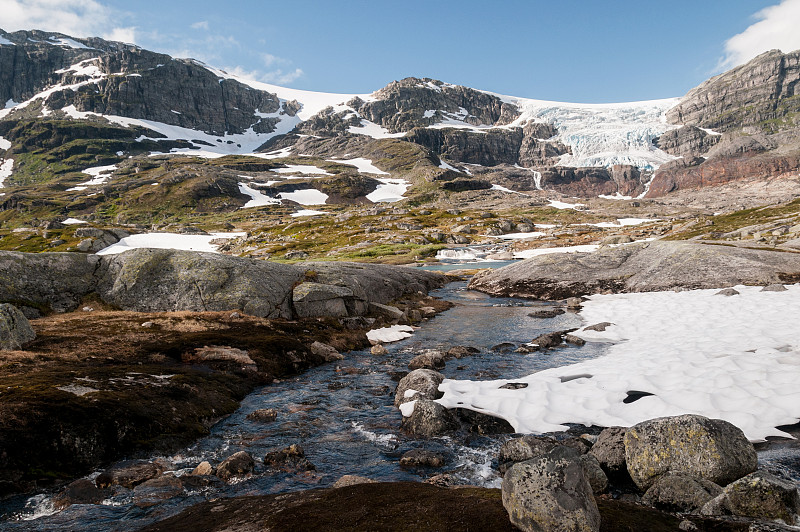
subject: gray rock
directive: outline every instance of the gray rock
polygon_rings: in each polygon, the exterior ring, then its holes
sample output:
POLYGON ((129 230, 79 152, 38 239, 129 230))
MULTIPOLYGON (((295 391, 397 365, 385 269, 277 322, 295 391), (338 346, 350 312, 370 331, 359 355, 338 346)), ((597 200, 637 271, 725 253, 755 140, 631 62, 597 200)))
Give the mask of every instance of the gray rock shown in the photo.
POLYGON ((434 350, 428 350, 428 351, 412 358, 408 365, 409 369, 413 370, 422 369, 439 370, 445 368, 445 360, 442 353, 434 350))
POLYGON ((445 360, 455 359, 459 359, 477 354, 481 351, 475 347, 467 346, 454 346, 449 348, 445 354, 445 360))
POLYGON ((628 430, 623 427, 607 427, 601 432, 589 452, 593 456, 597 459, 603 469, 610 477, 615 478, 621 476, 627 476, 627 468, 625 458, 625 434, 628 430))
POLYGON ((384 355, 388 354, 388 349, 387 351, 386 347, 381 344, 376 344, 371 347, 370 352, 373 355, 384 355))
POLYGON ((214 474, 214 469, 208 461, 203 461, 195 467, 190 474, 193 476, 208 476, 214 474))
POLYGON ((705 515, 734 515, 753 518, 774 519, 779 519, 788 524, 795 524, 796 520, 800 518, 800 494, 796 485, 792 482, 781 479, 765 471, 757 471, 742 478, 728 485, 721 494, 702 507, 701 513, 705 515))
POLYGON ((414 409, 410 416, 404 418, 402 426, 405 431, 413 436, 427 438, 439 436, 458 430, 459 425, 452 412, 440 404, 425 398, 419 398, 414 405, 414 409))
POLYGON ((35 333, 24 314, 14 306, 3 302, 0 306, 0 350, 15 350, 19 349, 36 338, 35 333))
POLYGON ((315 470, 317 468, 306 457, 304 450, 300 445, 293 444, 285 448, 269 452, 265 455, 264 464, 272 468, 294 473, 299 472, 315 470))
POLYGON ((312 343, 309 349, 314 355, 322 357, 327 362, 337 361, 344 359, 344 356, 331 346, 318 341, 312 343))
POLYGON ((728 297, 738 295, 740 294, 740 292, 732 288, 726 288, 716 293, 715 295, 720 295, 728 297))
POLYGON ((625 244, 633 242, 633 239, 628 235, 613 235, 603 239, 601 242, 601 245, 614 245, 625 244))
POLYGON ((669 472, 686 474, 713 482, 723 486, 756 470, 757 458, 755 450, 739 428, 723 420, 709 419, 695 414, 649 420, 628 429, 625 435, 625 454, 628 472, 633 480, 640 489, 647 490, 660 476, 669 472))
POLYGON ((292 285, 304 275, 301 269, 287 265, 210 253, 157 249, 136 249, 116 255, 103 257, 103 273, 96 289, 105 302, 126 310, 143 311, 221 311, 237 309, 256 316, 292 318, 291 299, 292 285))
POLYGON ((157 463, 144 461, 127 461, 122 462, 103 472, 95 479, 95 483, 98 488, 105 488, 114 485, 119 485, 131 489, 145 481, 159 476, 163 471, 163 467, 157 463))
POLYGON ((594 331, 603 332, 605 331, 607 327, 613 325, 613 323, 607 322, 602 322, 588 326, 585 327, 584 330, 590 330, 594 331))
POLYGON ((442 467, 445 463, 445 458, 442 454, 422 449, 413 449, 403 454, 399 462, 401 467, 428 467, 437 468, 442 467))
POLYGON ((579 460, 584 470, 585 475, 591 486, 594 494, 596 495, 607 492, 609 484, 608 478, 597 459, 593 456, 589 454, 585 454, 580 456, 579 460))
POLYGON ((440 398, 444 393, 438 391, 438 387, 445 378, 442 374, 429 369, 416 369, 401 379, 398 384, 395 394, 394 405, 397 406, 421 397, 432 400, 440 398), (407 390, 413 390, 418 393, 406 396, 407 390))
POLYGON ((508 440, 501 445, 498 457, 499 469, 501 473, 505 473, 513 464, 525 461, 546 454, 560 444, 551 437, 526 435, 521 437, 515 438, 508 440))
POLYGON ((75 310, 79 305, 83 297, 94 290, 96 280, 94 275, 100 260, 97 256, 78 253, 24 253, 8 251, 0 251, 0 302, 7 302, 19 306, 25 306, 45 311, 64 312, 75 310))
POLYGON ((761 291, 764 292, 781 292, 789 290, 782 284, 776 283, 775 284, 771 284, 763 287, 761 291))
POLYGON ((577 532, 600 531, 600 515, 592 493, 592 488, 585 475, 584 469, 578 458, 557 458, 549 456, 541 456, 537 458, 516 464, 507 471, 502 482, 502 501, 512 523, 523 531, 540 532, 577 532))
POLYGON ((793 253, 675 241, 655 241, 613 248, 603 249, 588 254, 551 254, 532 258, 482 274, 475 275, 468 287, 499 296, 559 299, 593 293, 637 292, 670 290, 676 287, 697 288, 721 288, 739 284, 761 285, 780 282, 782 275, 800 275, 800 255, 793 253))
POLYGON ((379 317, 385 318, 395 323, 402 319, 404 315, 403 311, 402 311, 396 307, 379 303, 371 302, 368 306, 369 313, 379 317))
POLYGON ((292 292, 292 301, 296 314, 300 317, 322 316, 329 317, 348 317, 348 310, 344 299, 354 299, 353 291, 347 288, 312 282, 304 282, 295 287, 292 292))
POLYGON ((53 499, 53 506, 57 509, 63 509, 73 504, 99 504, 109 496, 109 490, 98 488, 95 483, 87 479, 83 478, 75 481, 69 484, 59 493, 53 499))
POLYGON ((586 342, 584 339, 572 334, 566 334, 564 337, 564 341, 567 343, 572 344, 578 346, 582 346, 586 344, 586 342))
POLYGON ((676 512, 691 512, 703 506, 709 501, 722 493, 723 489, 718 485, 710 481, 696 478, 689 475, 674 473, 668 473, 658 478, 643 496, 643 502, 665 511, 676 512))
POLYGON ((216 474, 222 481, 229 482, 236 478, 242 478, 251 475, 255 468, 255 462, 251 455, 245 451, 239 451, 226 459, 217 466, 216 474))
POLYGON ((561 332, 552 332, 543 334, 533 339, 531 343, 535 344, 539 346, 539 348, 546 349, 556 347, 563 343, 563 338, 561 332))

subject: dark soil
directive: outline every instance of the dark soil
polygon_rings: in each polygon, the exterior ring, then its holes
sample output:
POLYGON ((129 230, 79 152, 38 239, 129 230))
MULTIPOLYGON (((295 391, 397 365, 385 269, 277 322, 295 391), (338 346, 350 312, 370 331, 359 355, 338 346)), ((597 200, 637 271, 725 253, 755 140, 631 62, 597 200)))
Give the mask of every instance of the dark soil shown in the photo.
POLYGON ((271 382, 274 378, 297 374, 325 361, 307 349, 317 339, 343 351, 368 346, 363 330, 351 330, 332 319, 310 319, 295 322, 263 319, 224 312, 206 313, 144 313, 95 311, 55 315, 31 322, 38 336, 24 351, 0 352, 0 496, 33 490, 75 478, 112 461, 177 449, 209 433, 211 425, 237 408, 240 400, 258 386, 271 382), (245 350, 256 366, 233 362, 185 363, 197 347, 222 346, 245 350), (78 395, 86 389, 97 390, 78 395))
MULTIPOLYGON (((280 532, 368 530, 372 531, 457 532, 518 530, 510 522, 502 503, 500 490, 474 487, 445 488, 422 483, 399 482, 362 484, 335 489, 320 489, 262 496, 225 499, 199 504, 178 515, 145 528, 146 532, 246 531, 265 530, 280 532)), ((598 499, 602 532, 675 532, 683 518, 640 505, 611 499, 598 499)), ((690 516, 698 531, 731 532, 748 530, 747 524, 690 516)))

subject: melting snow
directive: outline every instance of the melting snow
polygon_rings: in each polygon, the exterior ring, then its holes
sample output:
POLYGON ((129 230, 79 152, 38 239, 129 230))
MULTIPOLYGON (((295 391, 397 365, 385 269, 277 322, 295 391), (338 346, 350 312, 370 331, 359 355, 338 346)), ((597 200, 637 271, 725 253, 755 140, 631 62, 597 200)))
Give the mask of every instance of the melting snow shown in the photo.
POLYGON ((112 165, 102 166, 88 168, 80 172, 84 173, 94 177, 91 180, 81 183, 77 186, 66 189, 66 191, 79 191, 84 190, 89 186, 101 185, 107 182, 112 172, 117 169, 117 164, 112 165))
POLYGON ((296 190, 292 192, 282 192, 277 195, 282 199, 293 201, 302 205, 321 205, 325 204, 329 196, 313 188, 311 189, 296 190))
POLYGON ((312 216, 329 214, 323 211, 304 209, 291 214, 290 217, 299 217, 312 216))
POLYGON ((283 168, 278 168, 272 169, 273 172, 280 173, 299 173, 305 175, 318 175, 329 176, 333 175, 325 170, 313 165, 304 165, 290 164, 283 168))
POLYGON ((344 159, 328 159, 329 162, 332 162, 349 165, 356 167, 360 173, 366 173, 382 175, 388 175, 389 173, 381 170, 374 165, 371 160, 359 157, 358 158, 344 159))
POLYGON ((267 196, 260 191, 251 187, 244 183, 239 183, 239 189, 241 193, 250 196, 251 198, 242 208, 246 208, 259 207, 263 206, 281 204, 281 200, 267 196))
POLYGON ((88 223, 88 222, 74 218, 68 218, 62 222, 61 223, 65 225, 79 224, 83 224, 88 223))
POLYGON ((374 203, 381 202, 396 202, 402 200, 405 193, 410 186, 409 182, 402 179, 396 179, 378 178, 381 184, 372 192, 365 197, 374 203))
POLYGON ((0 159, 1 163, 0 164, 0 187, 2 187, 5 179, 11 176, 13 172, 14 159, 0 159))
POLYGON ((604 426, 628 426, 652 418, 690 413, 727 420, 742 429, 749 439, 756 441, 772 436, 789 436, 775 427, 797 423, 800 400, 800 346, 796 332, 796 317, 800 312, 800 285, 791 285, 786 292, 761 292, 759 287, 735 287, 741 293, 730 298, 716 294, 718 290, 601 295, 591 296, 580 314, 588 324, 606 321, 614 324, 603 332, 581 331, 575 333, 589 341, 614 342, 605 356, 586 362, 545 370, 513 382, 527 382, 528 388, 514 390, 500 389, 507 381, 468 381, 446 380, 439 386, 444 395, 439 401, 448 408, 465 407, 507 419, 518 432, 529 433, 565 430, 567 423, 604 426), (653 393, 627 404, 622 401, 633 391, 653 393))
POLYGON ((412 336, 414 330, 411 326, 403 325, 391 325, 393 326, 370 330, 366 333, 368 340, 373 343, 388 343, 398 341, 412 336))
POLYGON ((112 245, 97 252, 97 255, 106 255, 120 253, 131 249, 142 248, 172 249, 207 252, 217 252, 218 245, 210 243, 212 240, 237 238, 247 234, 239 232, 237 233, 212 233, 208 235, 190 235, 167 233, 148 233, 132 235, 124 238, 112 245))
POLYGON ((491 188, 492 190, 496 190, 504 192, 516 194, 529 197, 531 196, 529 194, 525 194, 521 192, 515 191, 499 185, 495 184, 493 184, 491 188))
POLYGON ((553 207, 557 209, 574 209, 578 210, 580 207, 584 207, 586 205, 579 203, 573 204, 559 201, 555 200, 550 200, 549 206, 553 207))

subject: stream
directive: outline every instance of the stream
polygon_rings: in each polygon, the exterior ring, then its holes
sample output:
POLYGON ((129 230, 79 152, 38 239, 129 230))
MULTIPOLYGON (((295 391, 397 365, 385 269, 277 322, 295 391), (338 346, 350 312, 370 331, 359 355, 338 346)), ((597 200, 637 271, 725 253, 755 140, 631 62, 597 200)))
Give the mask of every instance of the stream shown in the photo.
MULTIPOLYGON (((388 355, 374 356, 367 350, 347 353, 344 360, 314 368, 299 376, 258 389, 244 399, 237 411, 215 425, 210 435, 171 456, 157 457, 178 475, 187 474, 204 459, 215 465, 237 451, 246 450, 256 459, 256 475, 236 483, 207 486, 166 500, 147 499, 123 487, 101 505, 74 505, 55 513, 48 493, 0 503, 0 530, 24 531, 131 531, 176 514, 193 505, 213 498, 266 494, 330 486, 344 474, 359 475, 382 481, 421 481, 435 474, 447 473, 455 477, 458 483, 498 487, 501 479, 495 468, 498 447, 512 435, 484 436, 462 432, 454 436, 419 441, 400 432, 401 413, 392 405, 398 378, 408 371, 407 363, 424 349, 474 346, 481 351, 473 356, 448 361, 442 373, 448 378, 480 380, 516 378, 539 371, 601 356, 607 344, 589 342, 583 347, 568 346, 529 354, 494 352, 492 347, 503 342, 525 343, 545 332, 581 327, 581 316, 569 312, 547 320, 528 316, 533 310, 549 307, 550 303, 490 297, 467 289, 465 282, 454 282, 431 294, 456 304, 453 308, 422 324, 411 338, 387 345, 388 355), (300 473, 277 473, 263 466, 265 453, 299 443, 317 470, 300 473), (444 454, 448 461, 442 469, 401 469, 398 459, 410 449, 426 449, 444 454), (277 422, 263 424, 245 419, 248 414, 264 407, 278 410, 277 422)), ((786 460, 786 453, 771 451, 777 461, 786 460)), ((796 450, 789 453, 797 471, 796 450)))

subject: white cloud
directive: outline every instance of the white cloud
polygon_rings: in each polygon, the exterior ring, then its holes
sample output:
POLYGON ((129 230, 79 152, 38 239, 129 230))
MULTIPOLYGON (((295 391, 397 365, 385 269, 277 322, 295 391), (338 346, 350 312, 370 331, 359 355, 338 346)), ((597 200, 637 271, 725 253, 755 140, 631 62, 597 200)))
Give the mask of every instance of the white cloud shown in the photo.
POLYGON ((0 0, 0 12, 2 16, 0 24, 4 30, 9 31, 37 29, 58 32, 78 37, 98 36, 128 42, 135 42, 135 28, 118 26, 117 21, 121 15, 96 0, 0 0))
POLYGON ((291 83, 304 75, 303 69, 297 68, 292 71, 287 72, 281 69, 266 72, 262 72, 258 70, 247 70, 239 66, 227 67, 222 69, 235 76, 256 81, 281 85, 291 83))
POLYGON ((741 33, 734 36, 726 41, 725 46, 726 55, 720 62, 720 69, 727 69, 744 63, 764 52, 773 49, 779 49, 785 52, 789 52, 800 49, 800 0, 784 0, 779 4, 762 9, 753 16, 758 21, 751 25, 741 33))
POLYGON ((207 30, 209 29, 209 25, 208 21, 199 21, 190 25, 191 29, 202 30, 207 30))

